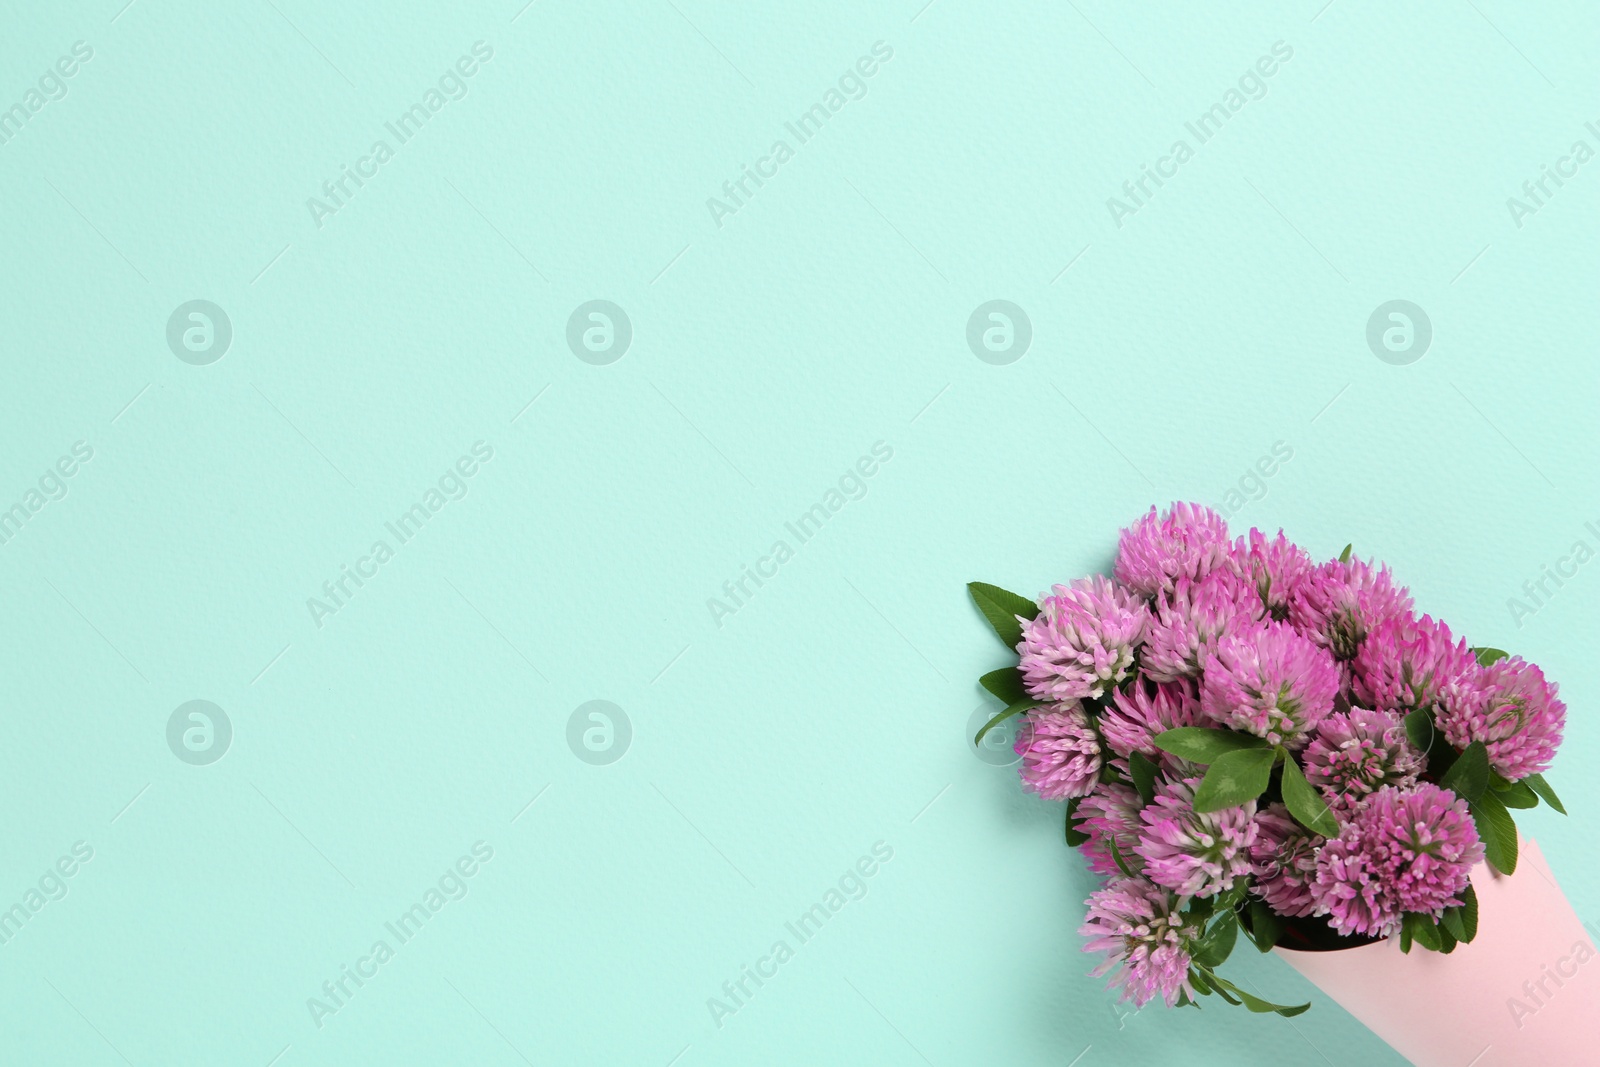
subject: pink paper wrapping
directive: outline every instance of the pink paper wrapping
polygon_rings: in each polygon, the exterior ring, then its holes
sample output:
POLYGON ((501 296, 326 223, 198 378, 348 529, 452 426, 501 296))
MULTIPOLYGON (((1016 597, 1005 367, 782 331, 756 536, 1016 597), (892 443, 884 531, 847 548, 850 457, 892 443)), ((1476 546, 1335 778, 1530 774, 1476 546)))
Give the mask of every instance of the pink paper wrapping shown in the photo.
POLYGON ((1535 842, 1523 840, 1516 874, 1506 878, 1479 864, 1471 877, 1480 903, 1477 938, 1448 956, 1415 946, 1409 955, 1400 952, 1397 939, 1347 950, 1327 952, 1274 951, 1417 1067, 1571 1067, 1600 1064, 1600 961, 1592 939, 1561 890, 1535 842))

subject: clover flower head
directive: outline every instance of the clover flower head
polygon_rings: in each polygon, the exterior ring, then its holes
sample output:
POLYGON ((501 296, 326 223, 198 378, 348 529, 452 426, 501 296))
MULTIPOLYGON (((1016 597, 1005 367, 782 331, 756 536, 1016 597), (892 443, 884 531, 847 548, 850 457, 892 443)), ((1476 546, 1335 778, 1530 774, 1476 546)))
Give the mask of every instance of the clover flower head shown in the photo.
POLYGON ((1459 905, 1473 867, 1485 854, 1465 800, 1453 792, 1428 782, 1405 789, 1387 785, 1373 794, 1344 825, 1338 837, 1328 841, 1317 855, 1317 873, 1312 889, 1318 914, 1327 915, 1331 926, 1339 933, 1385 937, 1398 931, 1405 912, 1420 912, 1438 919, 1446 908, 1459 905))
POLYGON ((1167 682, 1199 676, 1212 649, 1224 633, 1259 621, 1264 611, 1249 588, 1232 573, 1219 571, 1199 581, 1182 578, 1155 602, 1141 662, 1141 670, 1154 681, 1167 682))
POLYGON ((1342 662, 1352 659, 1371 630, 1386 620, 1410 616, 1413 604, 1409 591, 1396 585, 1387 566, 1375 566, 1353 557, 1347 561, 1332 560, 1315 568, 1302 580, 1289 604, 1289 620, 1316 643, 1330 650, 1336 659, 1342 662))
POLYGON ((1154 761, 1158 761, 1163 753, 1154 744, 1153 737, 1167 730, 1184 726, 1200 725, 1203 721, 1197 695, 1191 685, 1181 683, 1152 685, 1136 684, 1117 691, 1100 716, 1099 725, 1107 746, 1120 757, 1126 758, 1136 751, 1154 761))
POLYGON ((1547 681, 1539 667, 1512 656, 1481 668, 1466 679, 1447 687, 1439 705, 1438 722, 1448 741, 1459 749, 1480 740, 1487 746, 1491 768, 1504 777, 1514 781, 1549 768, 1564 731, 1566 707, 1557 695, 1557 686, 1547 681))
POLYGON ((1456 640, 1447 625, 1426 615, 1416 619, 1408 614, 1385 620, 1372 630, 1351 661, 1351 687, 1359 705, 1403 712, 1434 704, 1448 687, 1471 680, 1480 671, 1475 657, 1464 639, 1456 640))
POLYGON ((1307 736, 1332 709, 1341 679, 1330 654, 1283 622, 1266 621, 1250 629, 1225 635, 1209 658, 1202 679, 1201 700, 1203 713, 1212 721, 1293 748, 1303 744, 1307 736))
POLYGON ((1353 708, 1349 711, 1332 713, 1322 720, 1302 755, 1304 775, 1310 783, 1319 788, 1334 810, 1345 811, 1364 800, 1367 795, 1386 785, 1409 786, 1415 783, 1424 766, 1423 756, 1410 745, 1401 717, 1389 711, 1353 708))
POLYGON ((1121 532, 1114 570, 1117 579, 1140 595, 1152 597, 1169 590, 1181 579, 1199 580, 1222 565, 1227 558, 1229 538, 1225 520, 1210 508, 1197 504, 1175 502, 1169 510, 1158 515, 1155 507, 1121 532))
POLYGON ((1301 585, 1313 570, 1313 563, 1305 550, 1288 540, 1281 530, 1275 538, 1269 538, 1258 529, 1253 528, 1230 546, 1229 567, 1254 589, 1264 609, 1273 619, 1281 621, 1288 618, 1290 606, 1301 585))
POLYGON ((1171 781, 1159 787, 1151 803, 1139 813, 1144 826, 1135 850, 1143 859, 1148 878, 1184 896, 1211 896, 1229 889, 1251 872, 1250 849, 1257 837, 1255 800, 1208 814, 1194 811, 1194 793, 1201 779, 1196 777, 1171 781))
POLYGON ((1100 744, 1088 716, 1079 704, 1074 702, 1042 706, 1029 711, 1018 731, 1014 750, 1023 759, 1018 771, 1026 788, 1049 800, 1061 800, 1085 796, 1092 791, 1099 777, 1102 761, 1100 744))
POLYGON ((1146 603, 1101 575, 1054 587, 1053 594, 1042 599, 1038 617, 1022 623, 1022 638, 1018 648, 1025 685, 1032 696, 1054 702, 1102 696, 1107 689, 1126 678, 1133 666, 1134 653, 1143 640, 1150 614, 1146 603))
POLYGON ((1104 784, 1079 802, 1076 812, 1078 828, 1089 836, 1089 840, 1079 846, 1093 872, 1101 874, 1117 874, 1122 870, 1111 850, 1113 843, 1126 864, 1137 873, 1142 861, 1133 850, 1143 825, 1139 813, 1143 805, 1138 794, 1130 787, 1118 784, 1104 784))
POLYGON ((1139 878, 1116 878, 1090 896, 1085 924, 1078 931, 1088 939, 1085 951, 1105 953, 1105 959, 1090 972, 1096 977, 1111 972, 1108 988, 1121 990, 1121 999, 1139 1006, 1159 997, 1170 1007, 1177 1004, 1180 993, 1188 989, 1189 943, 1200 935, 1199 927, 1185 921, 1180 912, 1181 903, 1176 894, 1139 878))
POLYGON ((1284 805, 1273 803, 1255 815, 1258 832, 1250 851, 1254 877, 1252 889, 1276 913, 1290 917, 1303 917, 1311 914, 1316 907, 1311 888, 1316 872, 1316 854, 1325 839, 1295 822, 1284 805))

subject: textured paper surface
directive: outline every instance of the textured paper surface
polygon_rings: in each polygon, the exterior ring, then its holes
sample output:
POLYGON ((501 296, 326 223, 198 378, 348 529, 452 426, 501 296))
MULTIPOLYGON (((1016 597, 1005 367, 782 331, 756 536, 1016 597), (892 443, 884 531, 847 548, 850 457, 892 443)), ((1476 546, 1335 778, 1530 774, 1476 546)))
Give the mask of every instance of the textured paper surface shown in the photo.
POLYGON ((978 579, 1028 594, 1110 566, 1118 529, 1155 503, 1197 499, 1332 558, 1346 545, 1388 561, 1425 609, 1470 639, 1536 659, 1574 709, 1553 782, 1574 814, 1516 813, 1551 857, 1580 916, 1600 919, 1600 658, 1595 655, 1600 574, 1600 374, 1596 369, 1600 156, 1570 176, 1574 140, 1600 150, 1600 10, 1580 0, 1233 0, 1201 4, 1124 0, 0 0, 0 222, 0 515, 20 504, 27 519, 0 547, 0 905, 41 904, 0 947, 0 1065, 818 1067, 1399 1066, 1399 1055, 1286 965, 1241 943, 1222 972, 1261 997, 1315 1006, 1292 1021, 1227 1008, 1134 1011, 1105 991, 1077 933, 1094 880, 1063 843, 1063 807, 1022 795, 1006 749, 974 753, 970 717, 995 711, 975 679, 1007 661, 963 588, 978 579), (1425 351, 1373 350, 1368 324, 1396 299, 1421 308, 1431 328, 1425 351), (404 945, 387 928, 432 891, 444 902, 404 945), (197 699, 227 714, 229 738, 186 717, 171 717, 197 699), (228 345, 186 316, 194 299, 227 314, 228 345), (803 942, 787 928, 820 905, 827 922, 803 942), (403 542, 387 528, 421 505, 427 520, 403 542), (1001 299, 1021 310, 1010 331, 981 308, 1001 299), (66 894, 40 880, 67 860, 66 894))

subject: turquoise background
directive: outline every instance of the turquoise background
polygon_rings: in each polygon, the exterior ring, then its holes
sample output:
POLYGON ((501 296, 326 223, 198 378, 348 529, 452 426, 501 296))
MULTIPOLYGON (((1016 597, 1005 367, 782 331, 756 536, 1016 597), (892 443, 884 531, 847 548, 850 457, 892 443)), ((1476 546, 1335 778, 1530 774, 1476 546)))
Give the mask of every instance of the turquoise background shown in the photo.
POLYGON ((1506 201, 1592 131, 1595 12, 1584 4, 1310 2, 1186 7, 957 1, 754 5, 677 0, 420 5, 107 1, 0 7, 0 108, 19 102, 78 40, 94 54, 0 149, 4 402, 0 426, 0 509, 19 503, 76 441, 94 453, 0 550, 5 619, 0 909, 20 901, 81 840, 94 854, 0 949, 1 1060, 34 1064, 632 1063, 1397 1064, 1400 1058, 1278 960, 1240 951, 1228 971, 1278 1000, 1315 1002, 1300 1019, 1116 1008, 1076 935, 1091 878, 1061 842, 1060 807, 1036 801, 964 741, 981 673, 1005 662, 962 587, 979 578, 1027 592, 1109 565, 1118 526, 1173 498, 1221 504, 1278 441, 1294 452, 1230 520, 1284 530, 1321 556, 1346 544, 1388 560, 1426 608, 1474 640, 1528 655, 1560 682, 1572 716, 1553 779, 1575 817, 1524 815, 1583 919, 1600 917, 1592 839, 1596 756, 1595 563, 1521 620, 1506 603, 1597 523, 1593 313, 1600 162, 1589 162, 1518 226, 1506 201), (1373 309, 1399 298, 1425 309, 1434 337, 1420 361, 1391 366, 1365 343, 1373 309), (173 709, 200 698, 224 709, 234 736, 216 763, 183 763, 165 739, 173 709), (167 345, 168 316, 195 298, 221 306, 234 332, 222 359, 192 366, 167 345), (993 366, 967 347, 968 316, 994 298, 1022 307, 1033 336, 1020 360, 993 366), (625 309, 632 344, 609 366, 580 360, 567 343, 568 316, 592 299, 625 309), (597 698, 623 708, 633 735, 620 761, 592 766, 568 747, 568 718, 597 698), (406 545, 385 531, 478 441, 494 454, 406 545), (493 54, 405 145, 385 129, 480 40, 493 54), (1185 130, 1280 40, 1293 54, 1204 146, 1185 130), (804 945, 786 929, 879 842, 893 857, 804 945), (879 41, 893 54, 805 145, 785 130, 879 41), (479 841, 494 852, 406 945, 385 931, 479 841), (807 543, 785 530, 880 441, 893 455, 807 543), (1182 137, 1196 153, 1119 228, 1106 202, 1182 137), (395 555, 318 627, 306 603, 382 538, 395 555), (319 227, 306 202, 383 137, 394 154, 319 227), (307 1003, 382 938, 395 954, 318 1026, 307 1003), (715 1020, 707 1002, 784 939, 794 954, 732 1015, 715 1020), (730 216, 706 205, 782 137, 795 154, 730 216), (707 605, 782 538, 794 553, 730 616, 707 605))

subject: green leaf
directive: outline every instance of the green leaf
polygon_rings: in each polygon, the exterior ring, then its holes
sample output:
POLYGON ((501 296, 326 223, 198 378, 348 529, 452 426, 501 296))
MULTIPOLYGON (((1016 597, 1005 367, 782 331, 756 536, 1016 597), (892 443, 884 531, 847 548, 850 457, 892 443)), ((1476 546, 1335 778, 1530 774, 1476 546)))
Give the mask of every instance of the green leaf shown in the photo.
POLYGON ((1444 910, 1440 920, 1440 926, 1458 941, 1466 940, 1465 924, 1461 914, 1461 909, 1453 907, 1444 910))
POLYGON ((1436 731, 1428 710, 1419 708, 1406 715, 1403 720, 1408 740, 1420 752, 1426 754, 1432 746, 1436 735, 1436 731))
POLYGON ((1565 809, 1556 793, 1541 774, 1531 774, 1522 779, 1532 790, 1550 806, 1563 815, 1567 814, 1565 809))
POLYGON ((1030 696, 1025 687, 1020 671, 1014 667, 1008 667, 989 672, 979 679, 981 685, 1005 704, 1010 705, 1028 700, 1030 696))
POLYGON ((1006 647, 1013 650, 1021 640, 1021 628, 1016 616, 1031 620, 1037 617, 1040 609, 1030 600, 990 584, 972 581, 968 586, 969 592, 980 611, 1006 647))
POLYGON ((1068 802, 1065 823, 1065 838, 1068 846, 1077 847, 1087 843, 1090 839, 1089 835, 1076 828, 1075 823, 1076 811, 1081 798, 1074 798, 1068 802))
POLYGON ((1237 988, 1227 981, 1218 977, 1207 970, 1205 975, 1213 990, 1230 1005, 1239 1006, 1241 1002, 1232 994, 1238 992, 1237 988))
POLYGON ((1191 897, 1188 905, 1181 913, 1186 925, 1191 925, 1202 928, 1215 911, 1216 897, 1191 897))
POLYGON ((1462 752, 1460 756, 1438 782, 1442 787, 1451 789, 1470 802, 1477 800, 1484 795, 1488 785, 1490 772, 1486 747, 1481 741, 1474 741, 1462 752))
POLYGON ((1238 931, 1237 914, 1231 910, 1223 912, 1213 920, 1208 930, 1195 944, 1192 957, 1195 962, 1207 968, 1216 967, 1228 958, 1236 942, 1238 931))
POLYGON ((1539 795, 1528 785, 1522 781, 1509 783, 1503 788, 1496 790, 1495 794, 1508 808, 1529 809, 1536 807, 1539 801, 1539 795))
POLYGON ((1190 983, 1199 995, 1211 995, 1212 989, 1197 969, 1191 968, 1188 977, 1190 983))
POLYGON ((1469 883, 1462 896, 1463 903, 1459 909, 1465 931, 1465 936, 1458 936, 1461 941, 1469 943, 1474 940, 1478 929, 1478 903, 1474 887, 1469 883))
POLYGON ((1246 1008, 1255 1013, 1275 1013, 1286 1018, 1297 1016, 1307 1011, 1311 1006, 1309 1002, 1293 1006, 1286 1006, 1275 1004, 1254 996, 1241 990, 1236 990, 1246 1008))
POLYGON ((1022 702, 1011 704, 993 717, 983 726, 974 738, 974 744, 979 746, 990 730, 1011 717, 1045 702, 1031 698, 1022 702))
POLYGON ((1212 898, 1215 910, 1236 910, 1243 901, 1248 889, 1247 883, 1236 880, 1233 887, 1218 894, 1212 898))
MULTIPOLYGON (((1292 1017, 1309 1010, 1310 1004, 1291 1006, 1277 1005, 1246 992, 1230 982, 1208 973, 1210 979, 1216 987, 1218 992, 1226 996, 1225 990, 1230 991, 1238 996, 1248 1010, 1257 1013, 1273 1012, 1285 1017, 1292 1017)), ((1230 1003, 1236 1003, 1230 999, 1230 1003)))
POLYGON ((1250 903, 1250 923, 1254 942, 1260 952, 1265 953, 1270 951, 1278 941, 1282 934, 1283 924, 1280 918, 1265 902, 1253 899, 1250 903))
POLYGON ((1508 875, 1515 872, 1518 854, 1518 840, 1515 824, 1505 806, 1494 793, 1486 793, 1469 804, 1480 837, 1484 843, 1487 861, 1498 871, 1508 875))
POLYGON ((1347 544, 1338 557, 1340 563, 1348 563, 1352 553, 1353 543, 1347 544))
POLYGON ((1399 934, 1401 951, 1405 954, 1409 954, 1411 950, 1413 943, 1412 929, 1409 924, 1403 922, 1399 934))
POLYGON ((1408 739, 1415 748, 1422 752, 1426 759, 1427 770, 1436 778, 1447 773, 1458 757, 1456 750, 1449 744, 1442 731, 1437 728, 1430 712, 1426 709, 1418 709, 1405 716, 1404 721, 1408 739))
POLYGON ((1277 752, 1271 748, 1247 748, 1223 754, 1213 762, 1196 790, 1194 808, 1197 813, 1213 812, 1244 804, 1259 797, 1268 787, 1277 752))
POLYGON ((1210 764, 1225 754, 1241 750, 1264 749, 1268 743, 1262 738, 1225 729, 1198 727, 1179 727, 1156 735, 1152 742, 1162 750, 1198 764, 1210 764))
POLYGON ((1438 928, 1431 917, 1423 913, 1409 912, 1403 916, 1402 931, 1409 931, 1411 938, 1416 944, 1433 951, 1441 951, 1443 944, 1438 928))
POLYGON ((1488 666, 1500 660, 1507 659, 1509 655, 1505 650, 1489 647, 1474 647, 1470 650, 1476 655, 1478 663, 1483 666, 1488 666))
POLYGON ((1109 847, 1110 852, 1114 861, 1123 874, 1129 877, 1138 877, 1136 873, 1124 858, 1113 835, 1108 834, 1104 839, 1109 847))
POLYGON ((1155 780, 1158 770, 1157 765, 1135 750, 1131 755, 1129 762, 1130 776, 1139 794, 1142 804, 1147 806, 1152 802, 1155 791, 1155 780))
POLYGON ((1281 783, 1284 802, 1292 815, 1304 828, 1328 838, 1337 837, 1340 831, 1339 823, 1320 794, 1305 778, 1303 773, 1291 756, 1285 760, 1281 783))
POLYGON ((1436 931, 1440 938, 1441 942, 1441 946, 1438 950, 1443 954, 1451 954, 1460 942, 1445 926, 1441 925, 1436 927, 1436 931))

